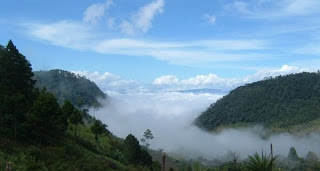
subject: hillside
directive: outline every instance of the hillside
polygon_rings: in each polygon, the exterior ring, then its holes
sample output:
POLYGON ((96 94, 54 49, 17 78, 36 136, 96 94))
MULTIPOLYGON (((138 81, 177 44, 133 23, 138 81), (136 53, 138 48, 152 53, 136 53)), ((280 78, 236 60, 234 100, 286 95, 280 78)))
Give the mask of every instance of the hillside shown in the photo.
POLYGON ((220 127, 227 127, 231 125, 241 125, 262 124, 270 128, 287 128, 305 124, 315 120, 320 117, 320 75, 316 73, 307 73, 294 74, 283 76, 279 76, 274 78, 270 78, 257 82, 236 88, 227 95, 213 104, 194 121, 196 125, 207 130, 214 130, 220 127))
POLYGON ((55 69, 57 70, 43 71, 34 71, 34 78, 36 81, 36 86, 41 90, 44 86, 47 90, 47 91, 53 94, 57 97, 60 104, 62 104, 66 99, 70 101, 74 105, 80 107, 84 106, 88 106, 99 107, 100 105, 97 99, 100 98, 106 98, 106 94, 101 91, 95 83, 83 77, 67 71, 61 70, 55 69))
MULTIPOLYGON (((130 134, 123 140, 116 137, 107 129, 107 125, 96 119, 89 114, 87 109, 80 110, 74 106, 67 100, 60 104, 55 96, 45 89, 37 90, 35 86, 34 74, 30 63, 26 59, 18 50, 10 40, 6 47, 0 46, 0 159, 0 170, 10 166, 13 168, 8 170, 65 170, 125 170, 130 171, 153 170, 160 170, 158 162, 153 162, 150 154, 140 146, 139 142, 134 136, 130 134)), ((90 81, 67 72, 59 70, 36 73, 46 80, 47 78, 48 90, 55 92, 55 88, 59 89, 58 93, 64 93, 74 96, 80 94, 83 99, 92 99, 102 92, 90 81), (88 90, 93 87, 95 90, 88 90), (81 95, 81 91, 86 92, 81 95), (73 91, 69 94, 68 91, 73 91)), ((64 94, 59 97, 69 97, 64 94)))

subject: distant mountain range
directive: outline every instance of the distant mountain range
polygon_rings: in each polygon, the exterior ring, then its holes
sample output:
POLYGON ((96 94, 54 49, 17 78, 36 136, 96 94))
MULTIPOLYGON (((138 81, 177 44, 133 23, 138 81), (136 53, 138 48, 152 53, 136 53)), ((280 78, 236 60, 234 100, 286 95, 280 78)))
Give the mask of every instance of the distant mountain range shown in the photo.
POLYGON ((228 92, 229 91, 225 91, 218 89, 214 89, 205 88, 201 89, 192 89, 180 90, 176 92, 189 93, 200 94, 204 93, 217 94, 227 94, 228 92))
POLYGON ((222 127, 230 127, 242 125, 262 124, 270 128, 283 130, 290 129, 299 125, 305 125, 303 127, 309 127, 308 123, 312 123, 315 129, 319 130, 320 126, 318 121, 320 117, 320 75, 317 73, 301 73, 284 76, 280 76, 273 78, 269 78, 264 80, 238 87, 222 98, 215 103, 210 105, 207 110, 202 113, 195 121, 195 124, 200 127, 207 130, 216 130, 222 127))

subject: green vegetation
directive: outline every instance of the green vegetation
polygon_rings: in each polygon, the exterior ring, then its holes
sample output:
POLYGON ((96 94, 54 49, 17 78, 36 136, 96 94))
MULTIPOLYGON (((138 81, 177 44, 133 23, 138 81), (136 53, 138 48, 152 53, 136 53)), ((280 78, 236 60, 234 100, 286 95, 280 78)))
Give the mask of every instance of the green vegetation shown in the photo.
MULTIPOLYGON (((155 170, 159 170, 157 162, 153 162, 151 156, 147 151, 140 149, 139 143, 134 136, 130 134, 125 141, 115 137, 108 131, 107 126, 100 121, 92 117, 88 114, 88 110, 79 110, 72 104, 72 100, 82 97, 84 104, 91 104, 97 101, 92 100, 98 94, 90 95, 91 87, 95 84, 82 77, 76 76, 70 73, 59 70, 44 72, 39 72, 38 75, 52 74, 49 82, 53 84, 48 90, 44 88, 39 91, 34 85, 33 75, 31 65, 21 53, 16 48, 10 40, 6 47, 0 46, 0 170, 4 169, 7 163, 13 163, 13 170, 126 170, 131 171, 155 170), (59 97, 70 98, 71 101, 64 101, 61 107, 56 98, 49 90, 59 94, 59 97), (58 86, 63 84, 66 87, 64 91, 58 86), (74 90, 70 93, 62 94, 65 91, 71 91, 72 86, 74 90), (72 97, 78 93, 80 97, 72 97)), ((105 94, 100 94, 102 98, 105 94)), ((39 85, 44 85, 43 82, 39 85)))
POLYGON ((261 156, 257 153, 256 152, 253 156, 249 156, 249 161, 244 163, 246 165, 248 170, 251 171, 268 171, 272 170, 273 166, 272 163, 274 163, 276 159, 276 157, 271 158, 270 154, 269 156, 268 156, 262 152, 261 155, 261 156))
POLYGON ((146 148, 149 148, 150 144, 149 145, 149 140, 152 140, 154 137, 150 129, 147 129, 144 133, 143 138, 141 138, 141 142, 145 145, 143 146, 146 146, 146 148))
MULTIPOLYGON (((279 130, 288 130, 292 128, 297 128, 296 125, 300 125, 302 126, 309 123, 311 124, 320 117, 320 75, 316 73, 301 73, 284 76, 279 76, 274 78, 270 78, 257 82, 243 86, 237 88, 212 105, 196 119, 195 124, 207 130, 215 130, 220 127, 228 127, 228 125, 235 125, 239 124, 244 125, 262 124, 272 129, 279 130)), ((320 128, 318 124, 314 131, 320 128)))
POLYGON ((89 107, 100 107, 101 105, 97 100, 97 98, 106 98, 106 96, 98 87, 95 83, 83 77, 70 72, 56 69, 57 70, 43 71, 38 71, 34 72, 34 78, 36 81, 36 85, 39 89, 46 88, 48 92, 52 93, 58 100, 59 104, 63 104, 64 100, 68 100, 74 105, 78 107, 88 106, 89 107))

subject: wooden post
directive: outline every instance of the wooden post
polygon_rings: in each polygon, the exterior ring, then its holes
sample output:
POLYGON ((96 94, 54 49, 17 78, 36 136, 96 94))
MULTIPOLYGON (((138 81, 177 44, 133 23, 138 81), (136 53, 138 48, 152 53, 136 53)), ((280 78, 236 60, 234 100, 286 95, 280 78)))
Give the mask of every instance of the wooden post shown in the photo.
POLYGON ((273 148, 272 143, 270 143, 271 153, 271 171, 273 171, 273 148))
POLYGON ((12 171, 13 169, 13 163, 9 162, 7 162, 6 165, 6 171, 12 171))
POLYGON ((165 171, 165 163, 166 157, 166 153, 163 153, 162 156, 162 162, 161 171, 165 171))

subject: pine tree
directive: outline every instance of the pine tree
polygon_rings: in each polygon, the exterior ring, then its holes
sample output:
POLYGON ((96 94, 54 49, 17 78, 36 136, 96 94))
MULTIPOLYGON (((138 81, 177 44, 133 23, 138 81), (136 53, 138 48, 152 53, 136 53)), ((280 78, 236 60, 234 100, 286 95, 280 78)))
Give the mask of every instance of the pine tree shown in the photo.
POLYGON ((139 163, 139 159, 141 151, 140 144, 139 146, 139 141, 131 134, 129 134, 124 141, 124 152, 125 158, 129 165, 130 164, 137 164, 139 163))
POLYGON ((1 133, 2 133, 8 136, 17 138, 20 132, 24 130, 22 124, 25 120, 25 115, 32 105, 33 104, 34 96, 33 90, 35 82, 32 78, 33 76, 31 65, 21 53, 20 53, 11 40, 10 40, 6 47, 0 47, 0 100, 0 123, 1 133))
POLYGON ((46 137, 55 137, 60 135, 66 128, 63 122, 62 122, 64 117, 61 109, 58 103, 56 98, 51 94, 47 92, 44 88, 40 93, 35 102, 33 107, 30 112, 27 116, 27 123, 29 127, 31 133, 33 137, 40 141, 40 144, 47 141, 46 137))

